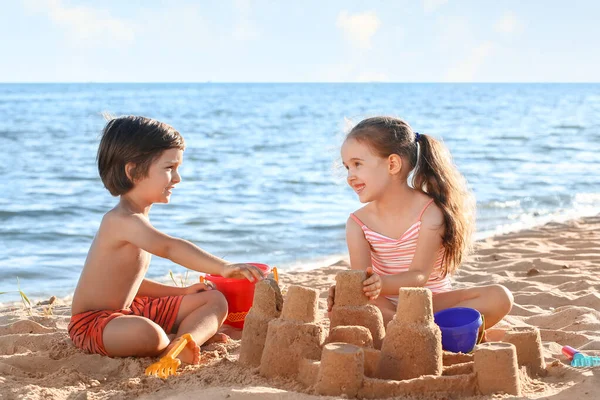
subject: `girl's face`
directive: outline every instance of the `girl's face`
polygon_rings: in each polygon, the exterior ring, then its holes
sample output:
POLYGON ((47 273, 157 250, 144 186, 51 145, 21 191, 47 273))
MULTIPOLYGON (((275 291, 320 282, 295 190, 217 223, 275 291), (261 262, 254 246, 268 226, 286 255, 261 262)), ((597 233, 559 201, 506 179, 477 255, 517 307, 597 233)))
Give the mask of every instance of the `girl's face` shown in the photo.
POLYGON ((173 189, 181 180, 178 170, 183 160, 183 151, 176 148, 163 151, 161 155, 153 162, 149 168, 147 177, 141 179, 134 184, 134 189, 139 193, 150 203, 168 203, 173 189))
POLYGON ((366 143, 360 142, 355 139, 349 138, 344 143, 341 149, 341 153, 343 164, 348 172, 347 181, 350 186, 357 194, 361 203, 367 203, 377 199, 387 186, 391 179, 388 168, 388 162, 387 158, 383 158, 374 153, 366 143))

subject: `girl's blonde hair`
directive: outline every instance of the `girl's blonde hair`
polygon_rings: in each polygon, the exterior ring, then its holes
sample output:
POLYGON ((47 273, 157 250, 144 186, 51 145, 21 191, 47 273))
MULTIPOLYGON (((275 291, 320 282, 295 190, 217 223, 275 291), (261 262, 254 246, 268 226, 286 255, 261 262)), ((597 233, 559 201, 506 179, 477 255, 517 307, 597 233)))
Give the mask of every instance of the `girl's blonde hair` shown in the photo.
POLYGON ((409 172, 413 170, 412 187, 430 196, 443 213, 445 226, 443 244, 445 250, 443 262, 444 275, 454 273, 461 263, 464 257, 471 249, 471 237, 474 226, 474 204, 473 197, 467 186, 466 181, 454 164, 449 152, 444 144, 428 135, 415 133, 408 123, 398 118, 382 116, 365 119, 356 125, 348 134, 346 139, 351 138, 368 145, 380 156, 386 158, 393 154, 397 154, 411 166, 409 172))

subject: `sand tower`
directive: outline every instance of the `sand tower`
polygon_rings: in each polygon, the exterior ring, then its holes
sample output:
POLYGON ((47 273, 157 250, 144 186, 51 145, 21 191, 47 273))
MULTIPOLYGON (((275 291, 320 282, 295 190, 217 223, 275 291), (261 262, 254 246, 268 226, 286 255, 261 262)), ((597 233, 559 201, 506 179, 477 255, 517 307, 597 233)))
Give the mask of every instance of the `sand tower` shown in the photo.
POLYGON ((507 331, 503 341, 514 344, 517 352, 517 359, 519 366, 525 366, 529 374, 534 376, 539 375, 543 376, 547 373, 546 368, 539 329, 535 327, 514 327, 509 331, 507 331))
POLYGON ((278 285, 276 281, 272 279, 264 279, 256 284, 254 294, 253 305, 245 319, 244 326, 242 333, 241 346, 239 358, 239 362, 252 366, 259 366, 267 334, 268 324, 270 321, 279 317, 281 313, 283 305, 283 299, 278 285))
POLYGON ((364 271, 351 270, 338 273, 336 277, 336 286, 334 304, 330 316, 330 325, 331 329, 341 326, 364 326, 370 331, 374 347, 378 349, 381 348, 382 341, 385 335, 385 330, 382 317, 381 312, 376 306, 369 304, 369 300, 363 291, 363 282, 367 277, 364 271))
POLYGON ((484 395, 502 392, 513 395, 520 396, 520 381, 517 363, 517 354, 515 346, 511 343, 495 342, 490 342, 477 345, 474 351, 474 370, 476 374, 479 392, 484 395))
POLYGON ((268 328, 260 365, 260 374, 267 377, 282 376, 296 376, 300 362, 304 359, 318 360, 321 355, 321 348, 324 338, 324 333, 322 327, 316 324, 318 308, 318 290, 297 286, 290 286, 286 296, 281 317, 268 322, 268 328))
POLYGON ((322 395, 345 395, 349 397, 356 397, 362 385, 364 377, 364 354, 362 349, 358 346, 345 343, 329 343, 324 346, 319 371, 315 388, 316 392, 322 395))
POLYGON ((441 331, 434 321, 432 309, 432 295, 430 289, 420 288, 400 288, 399 293, 399 298, 397 310, 393 320, 388 324, 386 336, 383 342, 377 375, 378 378, 399 380, 416 378, 425 375, 442 375, 443 356, 441 342, 441 331))

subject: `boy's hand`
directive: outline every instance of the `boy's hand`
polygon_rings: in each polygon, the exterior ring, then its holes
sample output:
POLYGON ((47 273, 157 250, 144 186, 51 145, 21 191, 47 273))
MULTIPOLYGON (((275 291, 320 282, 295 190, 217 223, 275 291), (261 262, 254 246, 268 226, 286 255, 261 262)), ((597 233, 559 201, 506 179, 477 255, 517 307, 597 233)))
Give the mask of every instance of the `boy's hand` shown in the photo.
POLYGON ((193 294, 204 291, 213 290, 214 288, 213 284, 211 282, 205 281, 207 282, 200 282, 184 288, 184 294, 193 294))
POLYGON ((264 279, 263 273, 260 269, 255 266, 248 264, 242 264, 227 264, 222 267, 221 276, 228 278, 241 279, 245 278, 252 282, 260 281, 264 279))
POLYGON ((381 277, 378 274, 374 273, 372 267, 368 267, 366 270, 367 274, 367 279, 363 283, 363 291, 367 297, 371 300, 375 300, 379 295, 381 291, 382 285, 381 277))
POLYGON ((327 311, 330 312, 332 311, 332 308, 334 304, 335 292, 335 285, 332 285, 329 289, 327 301, 327 311))

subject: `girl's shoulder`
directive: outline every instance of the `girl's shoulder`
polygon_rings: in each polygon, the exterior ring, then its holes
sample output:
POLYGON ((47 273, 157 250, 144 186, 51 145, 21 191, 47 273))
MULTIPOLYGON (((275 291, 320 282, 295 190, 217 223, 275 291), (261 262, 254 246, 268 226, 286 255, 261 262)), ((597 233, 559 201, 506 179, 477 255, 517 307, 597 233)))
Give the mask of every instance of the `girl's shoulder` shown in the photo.
POLYGON ((434 199, 430 197, 423 193, 422 209, 419 215, 419 220, 421 221, 422 225, 429 226, 437 225, 438 226, 444 223, 444 215, 441 208, 435 203, 434 199))
POLYGON ((348 220, 353 220, 359 224, 360 226, 362 221, 368 220, 372 218, 373 216, 373 212, 371 204, 368 204, 364 206, 351 213, 348 220))

